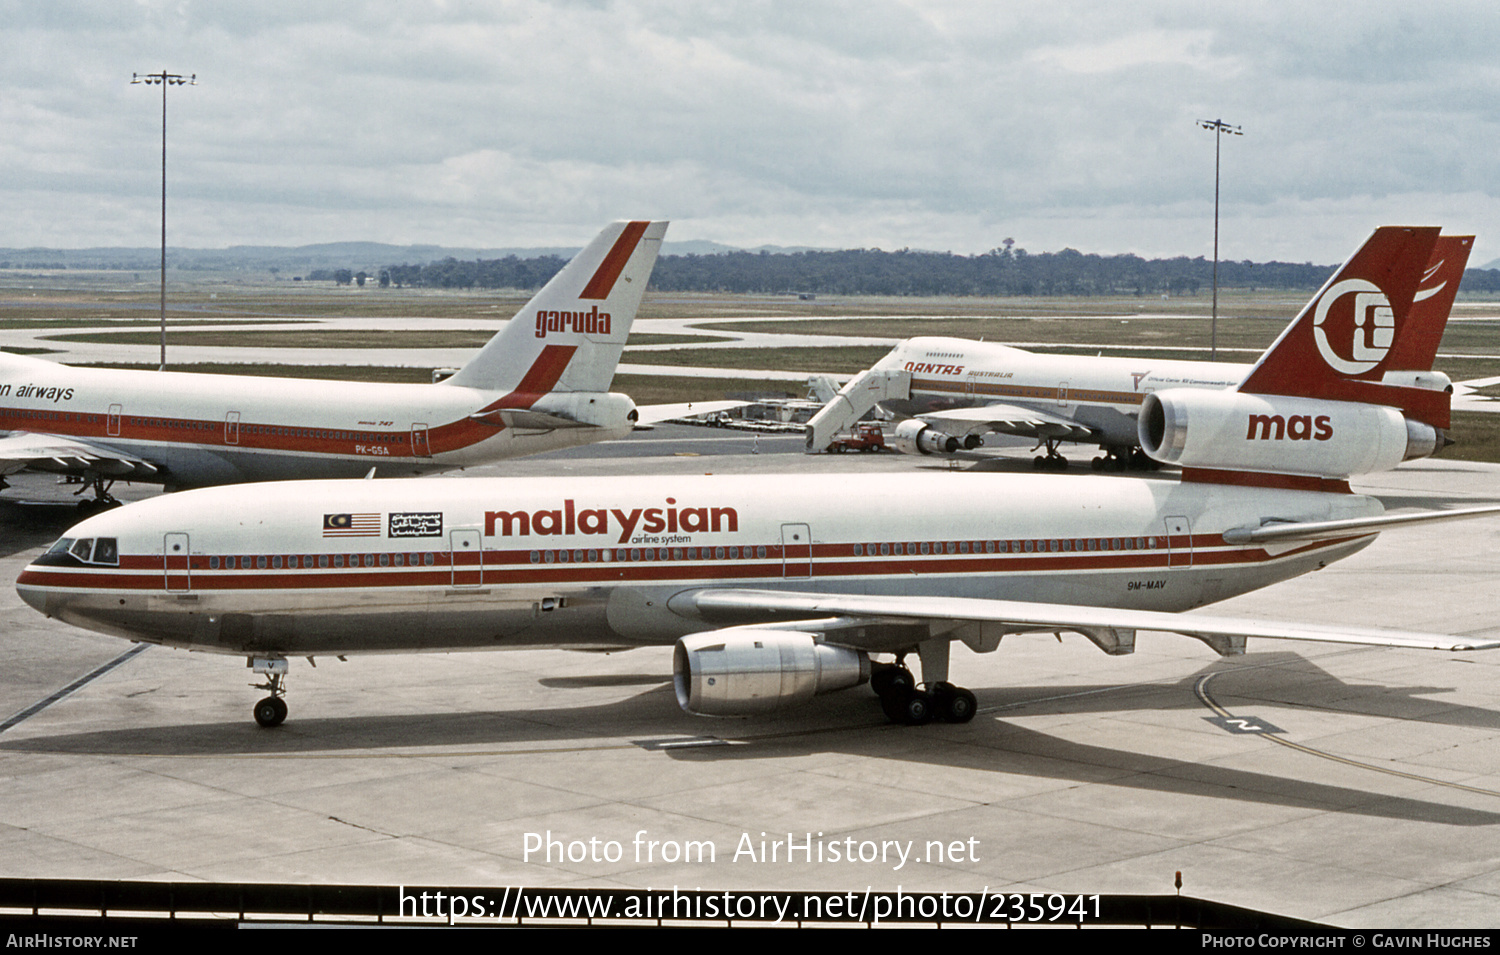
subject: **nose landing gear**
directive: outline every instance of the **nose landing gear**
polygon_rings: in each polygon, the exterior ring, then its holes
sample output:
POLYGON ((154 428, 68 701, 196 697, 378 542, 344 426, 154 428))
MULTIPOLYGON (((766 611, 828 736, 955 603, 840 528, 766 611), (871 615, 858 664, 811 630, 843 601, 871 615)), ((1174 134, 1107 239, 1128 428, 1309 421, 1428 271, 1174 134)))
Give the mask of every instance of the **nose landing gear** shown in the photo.
POLYGON ((253 672, 267 676, 266 683, 250 684, 256 688, 269 691, 271 695, 257 702, 253 709, 253 717, 261 727, 272 728, 280 725, 288 714, 288 707, 285 700, 285 680, 288 668, 285 658, 252 658, 247 661, 253 672))

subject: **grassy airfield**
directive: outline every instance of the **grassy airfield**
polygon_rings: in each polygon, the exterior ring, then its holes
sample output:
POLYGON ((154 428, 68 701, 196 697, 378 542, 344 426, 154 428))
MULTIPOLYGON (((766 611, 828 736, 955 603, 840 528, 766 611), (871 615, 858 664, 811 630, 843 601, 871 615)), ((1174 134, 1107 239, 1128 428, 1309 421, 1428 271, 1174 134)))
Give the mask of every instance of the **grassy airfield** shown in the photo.
MULTIPOLYGON (((687 319, 702 335, 633 333, 625 361, 642 364, 760 369, 848 375, 869 366, 889 349, 884 344, 818 344, 815 338, 784 348, 716 348, 742 332, 890 339, 936 334, 1016 344, 1041 352, 1204 359, 1210 343, 1210 298, 1206 292, 1187 297, 923 298, 744 296, 652 292, 643 304, 640 319, 687 319), (632 346, 679 345, 671 350, 644 351, 632 346)), ((479 348, 493 333, 492 329, 422 331, 424 321, 492 319, 497 327, 527 301, 529 292, 338 287, 239 274, 168 273, 168 344, 250 348, 313 347, 356 352, 368 348, 479 348), (343 331, 317 327, 319 319, 407 319, 406 330, 343 331), (234 330, 236 325, 285 324, 285 328, 234 330)), ((7 330, 56 330, 56 340, 155 345, 159 295, 154 276, 120 272, 0 272, 0 350, 7 330)), ((1229 290, 1220 292, 1217 343, 1222 361, 1249 362, 1272 342, 1311 295, 1307 292, 1229 290)), ((1443 340, 1437 367, 1457 381, 1500 375, 1500 305, 1461 297, 1443 340)), ((790 392, 785 381, 620 374, 613 386, 643 403, 711 399, 733 393, 790 392)), ((429 381, 430 368, 361 365, 307 366, 274 364, 173 365, 174 370, 374 381, 429 381)), ((1500 462, 1500 415, 1457 412, 1454 417, 1455 444, 1443 457, 1500 462)))

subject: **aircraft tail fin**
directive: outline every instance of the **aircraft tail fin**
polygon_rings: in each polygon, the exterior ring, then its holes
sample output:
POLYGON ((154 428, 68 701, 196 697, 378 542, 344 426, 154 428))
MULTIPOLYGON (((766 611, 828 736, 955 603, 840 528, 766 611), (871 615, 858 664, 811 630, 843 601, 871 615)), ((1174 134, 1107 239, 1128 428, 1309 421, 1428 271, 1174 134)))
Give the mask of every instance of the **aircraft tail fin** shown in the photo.
POLYGON ((1473 246, 1474 236, 1443 236, 1439 237, 1433 249, 1427 269, 1415 294, 1407 325, 1393 343, 1385 364, 1391 370, 1426 372, 1432 369, 1443 334, 1473 246))
POLYGON ((551 392, 607 392, 655 263, 667 225, 666 221, 621 221, 610 224, 543 287, 468 363, 442 384, 537 396, 551 392))
POLYGON ((1438 428, 1448 428, 1448 395, 1443 391, 1383 383, 1384 374, 1399 367, 1394 361, 1419 361, 1429 348, 1435 354, 1434 332, 1439 339, 1448 313, 1433 306, 1412 308, 1440 239, 1438 227, 1382 227, 1335 273, 1255 365, 1237 389, 1240 393, 1322 399, 1395 407, 1410 417, 1438 428))
POLYGON ((1408 460, 1431 455, 1446 444, 1451 395, 1444 376, 1430 371, 1456 283, 1467 255, 1466 239, 1442 240, 1437 228, 1384 227, 1377 231, 1325 284, 1234 390, 1173 388, 1146 395, 1138 420, 1138 436, 1143 451, 1157 461, 1182 466, 1184 480, 1346 490, 1349 477, 1385 470, 1408 460))

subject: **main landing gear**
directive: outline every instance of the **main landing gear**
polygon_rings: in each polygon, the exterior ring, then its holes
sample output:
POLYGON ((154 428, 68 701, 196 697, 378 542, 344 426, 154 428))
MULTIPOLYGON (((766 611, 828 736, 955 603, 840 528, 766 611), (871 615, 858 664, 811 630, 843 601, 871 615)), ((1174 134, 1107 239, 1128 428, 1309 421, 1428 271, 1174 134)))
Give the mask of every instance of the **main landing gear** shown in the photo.
POLYGON ((1043 440, 1039 447, 1044 443, 1046 450, 1045 455, 1039 455, 1034 458, 1034 468, 1038 470, 1066 470, 1069 465, 1068 461, 1057 449, 1061 439, 1049 438, 1043 440))
POLYGON ((1110 447, 1104 449, 1105 453, 1092 459, 1092 468, 1096 471, 1121 471, 1130 470, 1134 471, 1157 470, 1161 465, 1143 452, 1139 447, 1133 448, 1110 447))
POLYGON ((256 688, 269 691, 271 695, 257 702, 253 709, 254 718, 261 727, 272 728, 280 725, 288 714, 288 708, 285 698, 285 680, 287 673, 287 662, 284 658, 265 659, 253 658, 248 662, 255 673, 267 676, 266 683, 250 684, 256 688))
POLYGON ((873 663, 870 684, 880 699, 883 712, 893 722, 908 725, 922 725, 937 719, 952 723, 968 723, 977 711, 977 699, 970 690, 941 681, 918 686, 911 671, 899 659, 895 664, 873 663))
POLYGON ((106 484, 103 474, 88 472, 85 476, 79 491, 74 492, 75 496, 80 495, 86 490, 92 490, 95 495, 93 499, 81 498, 76 506, 81 516, 86 517, 121 505, 121 503, 108 492, 115 480, 110 478, 106 484))

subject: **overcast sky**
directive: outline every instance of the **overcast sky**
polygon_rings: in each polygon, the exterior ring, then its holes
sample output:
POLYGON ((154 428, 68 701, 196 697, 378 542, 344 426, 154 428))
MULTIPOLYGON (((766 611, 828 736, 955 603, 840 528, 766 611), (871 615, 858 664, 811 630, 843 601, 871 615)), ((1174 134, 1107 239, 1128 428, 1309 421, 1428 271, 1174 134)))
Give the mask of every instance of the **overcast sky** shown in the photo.
POLYGON ((1215 138, 1194 121, 1220 118, 1245 130, 1223 141, 1222 257, 1337 263, 1378 224, 1433 224, 1479 235, 1475 264, 1500 257, 1500 4, 1440 3, 989 2, 882 0, 711 3, 702 0, 446 2, 439 0, 0 0, 0 247, 153 246, 159 242, 160 88, 129 83, 133 71, 197 73, 197 85, 169 91, 169 244, 208 248, 356 240, 483 247, 581 245, 611 218, 671 218, 669 240, 982 252, 1011 237, 1025 249, 1211 255, 1215 138))

